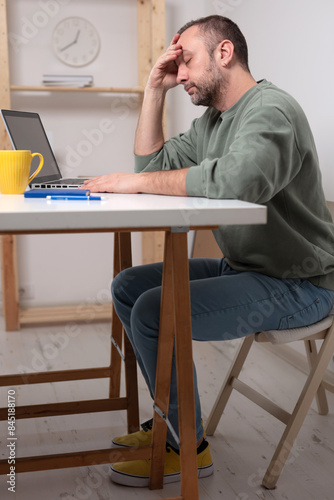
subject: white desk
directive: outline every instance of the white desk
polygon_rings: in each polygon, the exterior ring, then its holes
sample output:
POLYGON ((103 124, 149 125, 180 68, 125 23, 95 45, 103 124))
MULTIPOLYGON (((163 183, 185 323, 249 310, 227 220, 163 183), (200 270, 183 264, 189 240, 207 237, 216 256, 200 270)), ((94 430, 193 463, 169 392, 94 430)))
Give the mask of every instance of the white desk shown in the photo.
POLYGON ((90 230, 95 232, 104 231, 112 231, 119 228, 131 228, 140 230, 178 226, 184 227, 229 224, 248 224, 265 223, 266 211, 264 207, 236 200, 211 200, 204 198, 178 197, 147 195, 143 194, 135 195, 104 194, 105 199, 101 201, 86 201, 31 199, 26 199, 21 195, 0 195, 0 233, 24 233, 68 231, 79 231, 86 232, 90 230))
MULTIPOLYGON (((108 194, 103 201, 58 201, 41 199, 27 200, 21 195, 0 195, 0 234, 24 234, 71 232, 116 232, 116 241, 124 241, 123 250, 120 243, 120 254, 116 257, 119 269, 130 264, 130 257, 124 258, 122 252, 131 239, 123 239, 130 231, 165 230, 165 246, 161 309, 155 402, 162 411, 167 414, 173 344, 175 333, 176 358, 179 400, 179 427, 181 446, 181 495, 178 499, 191 500, 198 499, 195 422, 189 284, 187 240, 187 229, 215 228, 220 225, 243 224, 262 224, 266 222, 266 207, 233 200, 210 200, 202 198, 172 197, 148 195, 122 195, 108 194)), ((87 465, 91 463, 102 463, 152 457, 151 488, 162 487, 163 470, 166 436, 166 423, 154 412, 153 446, 135 450, 99 450, 42 457, 29 457, 30 461, 17 459, 17 472, 87 465)), ((132 393, 125 398, 116 397, 111 391, 110 401, 104 401, 99 410, 93 408, 99 402, 78 402, 84 404, 79 412, 127 408, 130 421, 129 400, 133 401, 133 384, 128 376, 127 389, 132 393)), ((53 405, 55 411, 32 407, 32 416, 70 413, 68 405, 61 403, 59 410, 53 405)), ((50 381, 50 374, 43 373, 25 377, 25 383, 35 383, 39 380, 50 381)), ((1 386, 20 384, 20 375, 0 377, 1 386)), ((91 378, 105 376, 116 377, 109 367, 90 374, 91 378)), ((74 380, 76 375, 73 369, 64 375, 58 372, 54 380, 74 380)), ((125 338, 126 358, 133 364, 128 344, 125 338)), ((6 473, 6 464, 4 460, 0 464, 0 472, 6 473)), ((79 370, 78 378, 86 378, 83 370, 79 370)), ((30 408, 21 411, 26 418, 30 408)), ((17 416, 21 413, 17 407, 17 416)))

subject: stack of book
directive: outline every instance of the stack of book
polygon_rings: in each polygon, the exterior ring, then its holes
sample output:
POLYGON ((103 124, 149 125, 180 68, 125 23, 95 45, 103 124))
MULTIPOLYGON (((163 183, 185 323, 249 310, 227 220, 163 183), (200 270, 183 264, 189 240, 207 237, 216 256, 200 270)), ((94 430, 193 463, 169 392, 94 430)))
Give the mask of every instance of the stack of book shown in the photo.
POLYGON ((75 87, 89 87, 93 85, 93 76, 89 75, 43 75, 43 79, 42 83, 46 86, 57 86, 64 87, 68 86, 75 87))

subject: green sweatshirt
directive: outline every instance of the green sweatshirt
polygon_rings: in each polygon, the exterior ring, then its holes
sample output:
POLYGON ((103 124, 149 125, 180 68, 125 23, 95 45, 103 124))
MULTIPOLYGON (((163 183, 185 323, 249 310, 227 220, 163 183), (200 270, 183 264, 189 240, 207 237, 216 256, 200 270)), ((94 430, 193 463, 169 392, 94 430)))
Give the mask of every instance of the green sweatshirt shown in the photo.
POLYGON ((135 156, 135 172, 177 169, 190 167, 186 177, 186 189, 189 196, 225 199, 238 199, 265 205, 268 211, 268 223, 264 225, 221 226, 213 233, 230 267, 242 271, 254 271, 278 278, 306 278, 316 285, 334 290, 334 226, 325 201, 315 144, 306 116, 297 102, 288 94, 264 79, 246 92, 235 105, 223 113, 213 108, 208 108, 201 117, 193 121, 189 130, 167 141, 161 150, 148 156, 135 156))

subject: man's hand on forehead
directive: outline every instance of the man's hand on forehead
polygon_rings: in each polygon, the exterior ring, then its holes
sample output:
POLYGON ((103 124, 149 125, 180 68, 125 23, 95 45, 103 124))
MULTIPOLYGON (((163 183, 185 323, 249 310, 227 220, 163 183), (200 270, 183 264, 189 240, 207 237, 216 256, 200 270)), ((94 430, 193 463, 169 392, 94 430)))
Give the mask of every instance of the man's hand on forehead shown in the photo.
POLYGON ((177 58, 182 55, 182 46, 179 42, 180 34, 174 35, 170 44, 165 53, 159 57, 151 72, 147 87, 151 89, 158 89, 164 91, 169 90, 177 85, 176 77, 177 75, 177 66, 175 63, 177 58))
POLYGON ((168 50, 174 51, 177 56, 181 55, 182 53, 182 46, 179 42, 180 36, 180 34, 175 34, 171 42, 170 46, 168 50))

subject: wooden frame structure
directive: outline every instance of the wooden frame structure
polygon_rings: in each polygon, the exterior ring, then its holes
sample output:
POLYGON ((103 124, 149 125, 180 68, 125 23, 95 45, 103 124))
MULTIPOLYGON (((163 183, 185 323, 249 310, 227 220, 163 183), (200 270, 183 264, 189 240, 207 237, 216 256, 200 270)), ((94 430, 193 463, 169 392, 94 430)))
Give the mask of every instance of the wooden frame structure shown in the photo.
MULTIPOLYGON (((137 8, 138 64, 138 86, 129 88, 105 87, 79 88, 68 87, 20 86, 10 84, 8 35, 7 20, 7 0, 0 0, 0 108, 11 109, 11 92, 39 91, 52 92, 82 92, 134 94, 143 95, 143 90, 154 60, 163 52, 165 45, 165 0, 136 0, 137 8)), ((68 320, 86 320, 92 317, 92 309, 88 307, 86 312, 72 306, 21 309, 19 304, 18 285, 18 275, 16 249, 16 237, 12 235, 1 236, 1 262, 3 311, 7 331, 20 330, 20 325, 68 320)), ((163 260, 163 232, 152 232, 142 234, 144 263, 163 260)), ((109 304, 105 305, 94 306, 93 311, 95 320, 111 319, 111 308, 109 304)), ((0 149, 11 149, 11 144, 3 124, 0 122, 0 149)))
MULTIPOLYGON (((34 405, 16 406, 16 419, 43 417, 120 410, 127 410, 127 420, 128 432, 133 432, 139 429, 139 415, 136 359, 133 352, 130 342, 123 333, 122 324, 114 311, 112 317, 112 336, 114 341, 111 345, 110 365, 104 367, 28 373, 5 375, 0 375, 0 386, 5 387, 26 384, 34 384, 105 378, 109 378, 109 397, 104 399, 67 402, 34 405), (121 349, 124 337, 125 374, 126 380, 126 397, 120 397, 121 368, 121 357, 117 348, 121 349)), ((108 463, 110 452, 109 450, 96 450, 88 452, 74 453, 21 458, 17 460, 17 472, 23 472, 92 464, 104 459, 108 463)), ((132 266, 130 233, 115 233, 114 246, 114 276, 124 269, 132 266)), ((0 463, 0 474, 8 472, 8 461, 3 459, 0 463)), ((8 420, 8 408, 0 408, 0 421, 8 420)))

